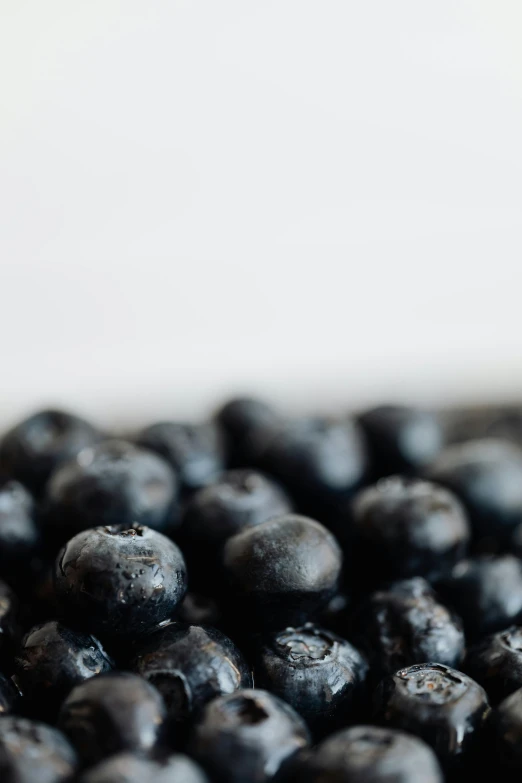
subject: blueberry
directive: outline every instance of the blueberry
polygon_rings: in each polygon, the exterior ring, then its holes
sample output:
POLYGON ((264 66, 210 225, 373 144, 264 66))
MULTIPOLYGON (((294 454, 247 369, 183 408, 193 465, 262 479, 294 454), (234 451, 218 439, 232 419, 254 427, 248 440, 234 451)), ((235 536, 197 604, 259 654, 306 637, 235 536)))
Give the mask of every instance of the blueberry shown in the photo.
POLYGON ((312 624, 307 624, 298 628, 287 628, 267 636, 257 654, 254 672, 256 687, 264 688, 277 695, 293 707, 307 722, 310 728, 322 734, 336 725, 341 725, 354 716, 359 705, 362 688, 368 669, 367 661, 350 643, 331 632, 312 624))
POLYGON ((178 608, 177 617, 180 622, 190 625, 204 625, 219 626, 222 619, 222 613, 218 603, 213 598, 200 594, 188 592, 178 608))
POLYGON ((68 783, 72 779, 77 767, 76 753, 60 731, 49 726, 18 717, 7 716, 0 718, 0 765, 1 779, 7 783, 68 783))
POLYGON ((184 596, 186 589, 186 572, 184 560, 178 547, 161 533, 139 525, 129 527, 100 527, 84 531, 69 541, 59 554, 55 567, 55 587, 57 598, 65 615, 75 625, 79 622, 84 631, 116 638, 136 636, 147 632, 164 620, 169 619, 184 596))
POLYGON ((114 672, 90 678, 73 689, 62 705, 58 721, 59 728, 69 736, 83 764, 90 765, 104 758, 123 751, 129 751, 137 754, 150 752, 158 746, 165 717, 165 707, 159 692, 143 679, 132 673, 114 672))
POLYGON ((494 439, 484 439, 451 446, 444 451, 429 469, 427 474, 430 479, 447 487, 457 495, 466 507, 475 537, 480 540, 486 539, 483 546, 494 547, 503 546, 509 539, 514 527, 522 521, 522 449, 513 443, 494 439))
POLYGON ((376 717, 378 721, 391 727, 403 730, 420 737, 432 747, 443 764, 450 766, 468 760, 484 727, 489 710, 486 693, 474 680, 453 668, 436 663, 422 663, 411 666, 385 678, 381 683, 376 694, 376 717))
POLYGON ((0 444, 0 467, 7 473, 37 493, 42 491, 50 475, 61 463, 74 457, 84 448, 93 444, 100 438, 99 432, 83 419, 61 411, 53 410, 44 410, 21 422, 5 434, 0 444))
POLYGON ((19 634, 19 606, 15 595, 11 589, 7 584, 0 580, 0 663, 4 665, 11 660, 14 648, 17 643, 19 634))
POLYGON ((448 491, 428 482, 413 478, 389 477, 362 491, 356 496, 352 508, 352 538, 354 568, 362 582, 380 582, 418 576, 432 579, 453 566, 464 555, 469 536, 468 523, 462 507, 457 499, 448 491))
POLYGON ((172 623, 156 631, 139 649, 131 668, 155 686, 162 694, 170 714, 177 721, 185 721, 199 714, 204 705, 215 697, 232 693, 238 689, 252 686, 252 676, 249 668, 241 653, 230 639, 214 628, 172 623))
POLYGON ((381 677, 416 663, 430 661, 455 667, 459 665, 464 655, 465 641, 460 619, 438 601, 430 585, 421 576, 400 581, 372 594, 362 607, 358 617, 359 632, 363 641, 362 645, 368 656, 374 673, 381 677))
POLYGON ((486 438, 498 438, 510 440, 522 444, 522 408, 516 405, 502 406, 481 405, 477 406, 452 409, 444 411, 445 429, 448 441, 455 443, 486 438))
POLYGON ((428 745, 418 738, 397 730, 372 726, 358 725, 335 733, 311 750, 301 752, 289 766, 288 773, 288 780, 304 783, 443 783, 444 778, 436 756, 428 745))
POLYGON ((255 471, 249 470, 234 470, 223 474, 217 482, 196 492, 188 503, 184 511, 180 533, 180 541, 188 561, 190 577, 204 587, 207 591, 216 585, 216 566, 219 562, 221 549, 228 538, 243 530, 257 525, 271 518, 291 512, 291 504, 289 498, 277 484, 255 471))
POLYGON ((169 421, 156 423, 142 430, 136 437, 136 443, 157 453, 169 463, 178 477, 183 491, 191 492, 200 488, 215 480, 225 467, 218 429, 213 424, 187 424, 169 421))
POLYGON ((285 515, 268 521, 239 533, 228 540, 224 549, 223 561, 225 576, 229 580, 234 604, 244 622, 262 623, 278 628, 288 625, 300 625, 325 606, 337 590, 342 566, 342 554, 336 539, 320 524, 303 516, 285 515))
POLYGON ((366 411, 357 418, 365 434, 371 455, 373 472, 378 477, 396 474, 416 474, 432 462, 442 448, 444 438, 442 426, 436 414, 426 410, 398 405, 383 405, 366 411))
POLYGON ((0 673, 0 716, 2 716, 13 711, 17 704, 20 695, 10 679, 9 679, 4 675, 0 673))
POLYGON ((167 530, 175 521, 177 498, 177 482, 169 465, 158 455, 124 441, 110 440, 82 451, 76 459, 65 464, 52 477, 48 486, 45 515, 48 534, 61 543, 83 530, 102 525, 130 525, 136 523, 160 530, 167 530))
POLYGON ((216 420, 223 434, 227 455, 227 462, 230 467, 253 467, 258 466, 267 444, 275 431, 281 426, 282 418, 273 408, 261 401, 250 398, 237 398, 224 405, 216 414, 216 420))
POLYGON ((208 779, 205 774, 197 764, 186 756, 181 754, 176 754, 161 761, 156 761, 140 758, 131 753, 122 753, 113 756, 101 762, 86 772, 80 779, 80 783, 143 783, 147 781, 154 783, 208 783, 208 779))
POLYGON ((438 584, 438 589, 445 602, 453 606, 463 620, 466 633, 473 638, 505 629, 511 625, 522 621, 522 561, 510 555, 502 556, 482 556, 465 560, 456 565, 449 576, 438 584))
POLYGON ((497 763, 500 762, 504 766, 513 768, 519 771, 522 770, 522 688, 519 688, 502 701, 492 712, 490 723, 492 737, 494 742, 493 746, 497 763))
POLYGON ((496 704, 522 686, 522 627, 512 626, 504 630, 484 638, 469 650, 466 659, 466 672, 484 687, 487 693, 491 704, 496 704))
POLYGON ((261 463, 265 470, 283 484, 291 493, 301 508, 309 513, 336 514, 349 496, 359 487, 367 472, 366 445, 358 425, 350 419, 332 419, 324 417, 311 417, 290 420, 275 433, 266 447, 261 463))
POLYGON ((252 780, 261 783, 272 780, 283 763, 300 749, 307 746, 309 738, 305 724, 293 709, 274 695, 262 690, 245 690, 215 699, 207 705, 199 722, 195 728, 190 747, 191 753, 208 771, 218 783, 245 783, 252 780))
POLYGON ((22 484, 13 480, 0 482, 0 576, 15 584, 24 583, 31 574, 34 567, 34 559, 38 557, 40 548, 40 534, 34 519, 34 505, 32 497, 22 484))
POLYGON ((25 697, 43 717, 54 714, 72 688, 89 678, 112 669, 113 663, 98 640, 91 635, 73 630, 56 621, 50 621, 34 627, 25 635, 15 661, 16 680, 25 697))

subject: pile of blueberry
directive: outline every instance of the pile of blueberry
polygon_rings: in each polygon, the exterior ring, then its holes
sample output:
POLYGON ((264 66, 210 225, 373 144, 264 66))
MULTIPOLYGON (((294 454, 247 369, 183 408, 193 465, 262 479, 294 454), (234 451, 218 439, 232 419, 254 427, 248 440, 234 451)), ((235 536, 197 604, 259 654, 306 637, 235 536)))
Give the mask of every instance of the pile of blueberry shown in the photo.
POLYGON ((492 775, 503 781, 522 779, 522 415, 507 411, 443 415, 404 406, 382 406, 351 417, 287 417, 256 399, 230 401, 207 423, 162 422, 116 438, 65 412, 43 411, 21 422, 0 439, 0 782, 9 783, 435 783, 492 775))

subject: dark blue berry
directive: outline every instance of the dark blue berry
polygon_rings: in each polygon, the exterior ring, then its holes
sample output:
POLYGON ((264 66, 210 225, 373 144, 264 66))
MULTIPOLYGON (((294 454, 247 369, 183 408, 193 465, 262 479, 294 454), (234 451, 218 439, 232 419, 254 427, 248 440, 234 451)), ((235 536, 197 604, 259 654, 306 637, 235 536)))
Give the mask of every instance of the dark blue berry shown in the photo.
POLYGON ((459 501, 447 490, 425 481, 400 477, 389 477, 360 492, 353 501, 351 541, 353 566, 361 583, 380 583, 419 575, 431 579, 450 569, 464 554, 469 536, 469 529, 465 513, 459 501))
POLYGON ((438 417, 434 412, 412 407, 397 405, 385 405, 369 409, 357 418, 367 438, 372 464, 372 472, 376 478, 396 474, 417 474, 433 461, 441 449, 444 441, 443 429, 438 417))
POLYGON ((447 487, 458 496, 467 509, 475 538, 482 541, 481 547, 496 548, 504 545, 508 542, 513 530, 522 520, 522 449, 511 442, 493 439, 484 439, 455 445, 445 450, 428 470, 427 474, 430 479, 447 487))
POLYGON ((357 617, 357 624, 362 646, 369 658, 373 673, 381 677, 416 663, 430 661, 456 667, 461 663, 465 649, 465 639, 460 619, 438 601, 430 585, 421 576, 398 582, 372 594, 362 607, 357 617))
POLYGON ((151 635, 139 649, 131 668, 155 686, 162 695, 172 718, 176 721, 186 721, 199 714, 205 704, 218 696, 232 693, 238 689, 252 687, 251 671, 241 653, 230 639, 214 628, 173 623, 161 628, 151 635))
POLYGON ((20 696, 18 691, 11 680, 4 675, 0 673, 0 716, 7 714, 14 711, 20 696))
POLYGON ((224 405, 216 414, 216 421, 223 434, 229 467, 248 467, 252 468, 258 466, 268 443, 274 432, 278 430, 282 422, 282 418, 272 407, 261 401, 250 398, 237 398, 224 405))
POLYGON ((245 623, 260 623, 280 628, 289 625, 300 625, 325 606, 337 590, 342 566, 342 554, 336 539, 320 524, 303 516, 287 515, 270 520, 252 528, 247 529, 228 540, 224 548, 223 563, 225 575, 230 584, 231 600, 245 623))
POLYGON ((100 437, 100 433, 87 422, 82 419, 67 413, 55 410, 46 410, 35 414, 21 422, 5 434, 0 444, 0 466, 6 474, 12 476, 37 493, 41 492, 52 472, 62 463, 76 456, 82 449, 95 443, 100 437))
POLYGON ((15 660, 16 680, 24 696, 41 717, 52 716, 73 687, 94 676, 113 669, 113 663, 98 640, 89 634, 73 630, 56 621, 50 621, 34 627, 25 635, 15 660))
POLYGON ((184 560, 178 547, 161 533, 139 525, 129 527, 100 527, 84 531, 69 541, 58 556, 55 567, 55 589, 58 602, 69 621, 87 631, 103 637, 133 637, 145 633, 172 616, 186 591, 186 572, 184 560))
POLYGON ((522 561, 511 555, 502 556, 483 556, 462 561, 456 565, 450 574, 438 584, 438 589, 445 602, 453 606, 462 619, 467 634, 471 638, 477 638, 486 634, 505 629, 511 625, 522 621, 522 561))
POLYGON ((357 725, 343 730, 330 736, 313 749, 298 754, 283 775, 283 780, 293 783, 443 783, 444 777, 436 756, 428 745, 418 738, 397 730, 366 725, 357 725))
POLYGON ((192 760, 183 754, 177 754, 160 761, 150 760, 139 757, 131 753, 120 753, 101 762, 84 774, 80 779, 80 783, 143 783, 147 782, 154 783, 209 783, 208 779, 203 770, 192 760))
POLYGON ((274 695, 262 690, 244 690, 214 700, 208 704, 195 728, 189 751, 218 783, 245 783, 251 781, 262 783, 273 780, 282 764, 300 749, 308 746, 309 738, 305 724, 293 709, 274 695))
POLYGON ((365 478, 368 466, 365 441, 357 424, 349 419, 332 419, 324 417, 289 419, 271 438, 263 454, 261 465, 290 491, 301 509, 308 513, 319 514, 324 518, 334 516, 365 478))
POLYGON ((522 688, 519 688, 502 701, 492 712, 490 720, 490 727, 493 740, 493 750, 495 761, 503 766, 517 770, 519 776, 522 769, 522 688))
POLYGON ((48 486, 45 510, 46 533, 61 543, 82 530, 102 525, 130 525, 136 523, 160 530, 167 530, 175 523, 177 511, 177 481, 169 465, 158 455, 124 441, 110 440, 82 451, 76 459, 65 464, 52 477, 48 486))
POLYGON ((129 673, 115 672, 91 678, 74 688, 61 706, 58 722, 60 729, 68 735, 84 765, 91 765, 118 752, 129 751, 137 754, 151 752, 158 746, 166 713, 163 701, 157 690, 139 676, 129 673))
POLYGON ((257 525, 271 518, 291 512, 291 502, 282 489, 272 481, 257 472, 250 470, 234 470, 223 474, 217 482, 196 492, 186 506, 183 516, 179 539, 188 562, 191 584, 195 583, 207 591, 215 590, 220 578, 216 572, 221 556, 221 549, 228 538, 243 530, 257 525))
POLYGON ((40 534, 34 518, 35 511, 32 497, 22 484, 14 480, 8 480, 0 483, 0 577, 8 580, 11 584, 24 585, 32 576, 36 565, 35 561, 41 554, 40 547, 41 543, 40 534))
POLYGON ((522 407, 515 405, 490 406, 489 404, 469 407, 448 409, 443 412, 442 417, 448 442, 456 443, 487 438, 497 438, 510 440, 518 444, 522 444, 522 407))
POLYGON ((512 626, 505 630, 486 637, 469 649, 465 664, 466 672, 484 687, 487 693, 491 704, 496 704, 518 689, 522 687, 522 627, 512 626))
POLYGON ((155 452, 165 459, 171 466, 178 478, 183 491, 189 493, 202 487, 215 480, 225 467, 223 451, 218 429, 212 424, 189 424, 167 421, 151 425, 139 432, 135 439, 138 444, 155 452))
POLYGON ((432 747, 444 765, 448 766, 467 761, 476 747, 489 712, 487 696, 483 688, 468 676, 450 667, 435 663, 420 663, 401 670, 387 677, 381 682, 376 695, 376 720, 393 728, 400 729, 420 737, 432 747))
POLYGON ((336 725, 341 725, 354 717, 360 704, 362 688, 368 668, 365 658, 350 643, 331 632, 312 624, 296 628, 290 627, 266 636, 257 652, 254 670, 255 687, 261 687, 277 695, 293 707, 316 733, 324 734, 336 725))
POLYGON ((7 783, 70 783, 77 768, 77 760, 75 752, 66 738, 61 732, 50 726, 13 716, 0 717, 0 769, 1 779, 7 783))

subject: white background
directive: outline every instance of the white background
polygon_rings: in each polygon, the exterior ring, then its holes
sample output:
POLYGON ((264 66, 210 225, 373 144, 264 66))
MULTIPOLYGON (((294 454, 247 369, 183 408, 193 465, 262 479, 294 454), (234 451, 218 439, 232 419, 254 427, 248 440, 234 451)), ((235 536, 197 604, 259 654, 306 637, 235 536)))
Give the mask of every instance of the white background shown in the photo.
POLYGON ((255 390, 295 408, 349 407, 380 399, 442 401, 522 397, 522 4, 517 0, 315 0, 88 0, 0 0, 0 302, 1 350, 0 419, 3 423, 43 403, 62 403, 105 421, 202 414, 227 392, 255 390))

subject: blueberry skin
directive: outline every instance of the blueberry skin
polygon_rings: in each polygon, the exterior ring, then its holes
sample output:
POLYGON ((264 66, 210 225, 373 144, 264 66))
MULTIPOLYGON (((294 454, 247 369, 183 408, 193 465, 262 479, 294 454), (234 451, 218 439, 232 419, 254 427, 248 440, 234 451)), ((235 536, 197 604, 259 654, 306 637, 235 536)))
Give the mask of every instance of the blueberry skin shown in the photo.
POLYGON ((165 705, 158 691, 143 679, 135 674, 124 672, 115 672, 96 676, 75 687, 64 702, 59 713, 58 726, 70 739, 84 765, 91 765, 107 757, 120 752, 128 751, 139 755, 149 753, 157 747, 161 738, 162 728, 166 715, 165 705))
POLYGON ((195 762, 183 754, 176 754, 161 761, 154 761, 140 758, 131 753, 122 753, 113 756, 101 762, 81 776, 79 783, 143 783, 147 781, 154 783, 209 783, 207 776, 195 762))
POLYGON ((4 675, 0 673, 0 717, 15 710, 20 695, 10 679, 9 679, 4 675))
POLYGON ((496 762, 506 767, 518 770, 522 770, 522 687, 503 700, 492 712, 490 720, 490 729, 493 742, 493 747, 496 762))
POLYGON ((368 665, 362 654, 348 642, 335 634, 311 623, 298 628, 287 628, 267 636, 257 654, 254 669, 255 687, 261 687, 280 697, 294 708, 314 731, 323 734, 337 724, 345 722, 353 716, 359 703, 363 684, 368 671, 368 665))
POLYGON ((223 555, 224 576, 229 580, 232 598, 238 614, 245 623, 258 623, 277 628, 293 625, 300 625, 308 620, 325 605, 337 590, 342 567, 342 552, 335 538, 319 522, 297 515, 287 515, 270 520, 230 538, 225 545, 223 555))
POLYGON ((2 665, 10 664, 14 649, 18 642, 19 632, 19 607, 17 599, 11 588, 4 582, 0 580, 0 661, 2 665))
POLYGON ((375 715, 379 723, 419 736, 433 748, 443 766, 452 766, 470 759, 490 711, 485 690, 468 676, 450 667, 435 663, 422 663, 400 670, 384 679, 377 690, 375 700, 375 715))
POLYGON ((261 462, 266 472, 273 476, 288 489, 300 507, 313 513, 334 513, 360 485, 367 473, 368 465, 366 445, 361 431, 356 423, 349 419, 332 419, 324 417, 311 417, 290 420, 270 439, 261 462))
POLYGON ((472 639, 501 630, 522 621, 522 561, 512 555, 484 556, 464 560, 455 566, 451 573, 436 586, 444 602, 452 606, 462 619, 467 636, 472 639))
POLYGON ((290 765, 283 781, 309 783, 444 783, 444 776, 437 759, 430 747, 417 737, 392 729, 373 726, 358 725, 335 733, 311 750, 300 753, 290 765))
POLYGON ((258 466, 268 443, 272 436, 280 427, 283 420, 277 411, 262 401, 246 397, 232 400, 225 404, 216 414, 216 421, 222 433, 226 449, 228 467, 232 468, 243 467, 252 468, 258 466))
POLYGON ((352 507, 352 537, 351 542, 354 569, 361 583, 379 583, 417 576, 433 579, 448 570, 464 555, 469 537, 469 528, 465 513, 459 501, 446 490, 426 481, 395 476, 385 479, 359 493, 354 500, 352 507))
POLYGON ((522 687, 522 628, 518 626, 511 627, 483 639, 472 647, 468 652, 465 663, 465 671, 487 691, 490 704, 495 705, 515 691, 522 687))
POLYGON ((61 551, 56 561, 54 575, 56 596, 63 613, 73 625, 80 622, 83 630, 105 638, 131 638, 145 633, 172 616, 186 592, 186 568, 181 552, 175 544, 160 533, 139 525, 129 527, 100 527, 84 531, 69 541, 61 551))
POLYGON ((0 467, 9 475, 21 482, 37 495, 41 492, 52 472, 62 463, 74 457, 84 448, 93 444, 101 438, 100 433, 86 421, 76 416, 57 410, 44 410, 29 417, 18 424, 4 435, 0 443, 0 467))
POLYGON ((217 428, 212 423, 190 424, 167 421, 150 425, 139 432, 135 439, 138 444, 157 453, 171 465, 180 482, 182 490, 186 493, 190 493, 214 481, 225 468, 225 464, 222 446, 217 428))
POLYGON ((169 530, 176 521, 177 507, 177 481, 169 465, 158 455, 124 441, 112 440, 82 451, 77 458, 63 465, 52 477, 48 484, 44 516, 47 534, 62 543, 83 530, 102 525, 131 525, 136 523, 160 530, 169 530))
POLYGON ((361 608, 358 623, 362 647, 369 657, 373 673, 380 677, 416 663, 430 661, 457 668, 463 659, 465 648, 465 640, 461 620, 438 601, 430 585, 421 576, 394 583, 387 588, 373 593, 361 608))
POLYGON ((443 451, 427 472, 428 478, 447 487, 459 497, 468 512, 474 535, 478 539, 488 539, 490 546, 503 546, 508 542, 511 534, 516 525, 522 522, 522 449, 513 443, 492 438, 479 440, 453 445, 443 451))
POLYGON ((33 565, 32 561, 38 556, 40 545, 40 534, 35 521, 35 511, 32 497, 22 484, 14 480, 0 481, 0 576, 15 584, 24 583, 31 574, 33 565))
POLYGON ((91 635, 73 630, 56 621, 51 621, 34 626, 24 637, 15 660, 16 680, 26 699, 37 708, 42 716, 54 714, 73 687, 94 676, 111 670, 114 665, 98 640, 91 635))
POLYGON ((18 717, 6 716, 0 718, 0 771, 2 780, 6 783, 70 783, 77 768, 77 758, 74 750, 64 735, 56 729, 47 725, 18 717))
POLYGON ((162 695, 172 718, 176 721, 186 721, 195 717, 208 702, 219 696, 232 693, 238 689, 252 687, 252 677, 250 669, 241 653, 231 640, 214 628, 172 623, 155 632, 139 649, 130 668, 155 686, 162 695))
POLYGON ((452 443, 489 438, 506 439, 522 445, 522 407, 515 405, 503 405, 499 406, 481 405, 447 410, 442 413, 447 440, 452 443))
POLYGON ((399 474, 417 474, 433 461, 440 451, 444 442, 443 429, 438 417, 434 412, 401 405, 382 405, 363 412, 357 419, 365 434, 371 457, 373 473, 377 477, 399 474))
POLYGON ((190 745, 190 753, 208 772, 217 783, 244 783, 251 780, 260 783, 272 780, 283 763, 299 750, 309 745, 309 736, 305 723, 291 707, 274 695, 262 690, 254 689, 241 691, 215 699, 207 705, 194 731, 190 745))
POLYGON ((228 538, 248 528, 261 524, 269 519, 291 512, 292 508, 291 501, 283 490, 274 482, 254 470, 235 470, 224 473, 217 482, 196 492, 186 506, 183 515, 179 539, 188 561, 190 577, 209 591, 215 590, 219 575, 215 573, 222 547, 228 538))

